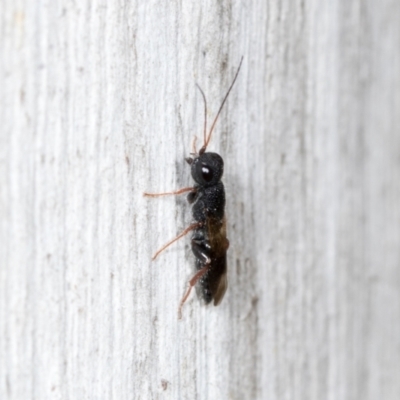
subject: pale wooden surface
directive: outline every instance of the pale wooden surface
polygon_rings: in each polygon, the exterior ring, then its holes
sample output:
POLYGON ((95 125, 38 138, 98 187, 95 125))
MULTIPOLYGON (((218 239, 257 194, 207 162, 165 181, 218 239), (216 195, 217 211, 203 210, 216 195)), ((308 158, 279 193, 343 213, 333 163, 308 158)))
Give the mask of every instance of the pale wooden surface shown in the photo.
POLYGON ((164 1, 2 1, 0 5, 1 70, 0 189, 0 399, 18 399, 331 399, 400 399, 400 8, 399 0, 316 1, 164 1), (202 133, 202 105, 195 81, 206 91, 212 118, 243 54, 244 60, 241 74, 220 120, 209 148, 224 156, 229 226, 229 290, 220 307, 202 307, 195 296, 184 308, 184 320, 177 322, 177 307, 194 265, 187 238, 150 263, 151 253, 190 223, 190 212, 184 198, 144 199, 141 192, 166 190, 190 184, 189 170, 183 159, 189 153, 193 135, 202 133))

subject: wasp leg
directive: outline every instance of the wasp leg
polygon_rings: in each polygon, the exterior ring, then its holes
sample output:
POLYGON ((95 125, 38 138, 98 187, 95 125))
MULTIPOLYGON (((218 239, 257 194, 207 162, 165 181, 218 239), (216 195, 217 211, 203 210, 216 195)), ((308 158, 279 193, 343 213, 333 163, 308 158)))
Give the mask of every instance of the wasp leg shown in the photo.
POLYGON ((204 264, 210 263, 211 257, 211 248, 209 243, 208 240, 202 239, 192 239, 191 242, 191 246, 194 256, 204 264))
POLYGON ((194 192, 196 188, 192 187, 187 187, 174 191, 170 192, 158 193, 152 193, 144 192, 143 195, 147 197, 156 197, 168 195, 178 195, 187 192, 194 192))
POLYGON ((203 275, 207 273, 207 272, 210 267, 210 263, 208 263, 195 274, 189 282, 189 287, 187 290, 180 303, 178 311, 178 319, 182 319, 182 308, 184 304, 189 296, 192 289, 203 275))
POLYGON ((189 204, 193 204, 196 200, 198 197, 198 192, 196 188, 194 188, 194 190, 190 192, 187 196, 187 200, 189 204))
POLYGON ((152 260, 155 260, 159 254, 163 251, 169 246, 173 243, 181 238, 191 231, 197 228, 202 226, 202 223, 197 223, 199 222, 191 224, 189 227, 188 227, 181 233, 173 239, 167 243, 162 247, 152 256, 152 260))

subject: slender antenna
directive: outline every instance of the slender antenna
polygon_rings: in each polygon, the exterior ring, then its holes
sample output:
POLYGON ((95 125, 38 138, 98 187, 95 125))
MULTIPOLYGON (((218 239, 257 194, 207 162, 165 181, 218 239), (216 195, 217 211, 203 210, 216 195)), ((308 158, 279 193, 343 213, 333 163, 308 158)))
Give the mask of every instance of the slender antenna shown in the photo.
POLYGON ((211 137, 211 135, 224 105, 230 93, 230 92, 234 85, 240 70, 242 63, 243 59, 243 55, 240 62, 240 63, 234 78, 231 85, 228 90, 223 100, 216 116, 211 126, 210 132, 209 133, 207 139, 205 138, 204 144, 202 148, 200 149, 199 153, 200 155, 204 153, 205 152, 211 137))
POLYGON ((204 104, 204 142, 206 142, 207 123, 207 103, 205 95, 203 91, 200 86, 196 83, 196 85, 199 90, 200 91, 203 98, 204 104))

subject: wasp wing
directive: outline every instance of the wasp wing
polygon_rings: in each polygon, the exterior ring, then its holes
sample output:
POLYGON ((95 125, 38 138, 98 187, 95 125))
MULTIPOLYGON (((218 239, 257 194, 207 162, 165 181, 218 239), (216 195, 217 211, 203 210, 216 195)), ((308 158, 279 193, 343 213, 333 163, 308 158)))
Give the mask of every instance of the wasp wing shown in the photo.
POLYGON ((214 306, 215 306, 219 305, 223 298, 227 289, 227 274, 226 272, 222 274, 219 280, 218 285, 214 294, 214 306))
POLYGON ((209 301, 213 298, 215 307, 221 302, 227 289, 227 262, 226 253, 230 243, 226 237, 226 220, 224 216, 223 220, 216 218, 207 218, 207 235, 211 251, 211 261, 206 279, 207 283, 206 283, 211 293, 211 297, 209 301))

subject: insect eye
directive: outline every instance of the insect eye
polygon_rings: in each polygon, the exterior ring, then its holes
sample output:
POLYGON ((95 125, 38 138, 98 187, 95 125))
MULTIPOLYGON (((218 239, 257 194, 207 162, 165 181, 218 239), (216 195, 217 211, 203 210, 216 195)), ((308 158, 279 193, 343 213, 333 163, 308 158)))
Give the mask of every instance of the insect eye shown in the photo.
POLYGON ((211 181, 213 177, 213 173, 211 169, 210 168, 206 166, 202 166, 201 171, 202 177, 206 182, 210 182, 211 181))

